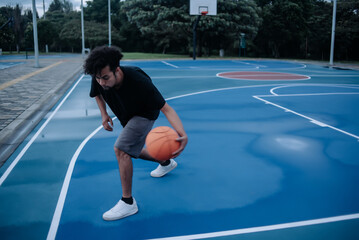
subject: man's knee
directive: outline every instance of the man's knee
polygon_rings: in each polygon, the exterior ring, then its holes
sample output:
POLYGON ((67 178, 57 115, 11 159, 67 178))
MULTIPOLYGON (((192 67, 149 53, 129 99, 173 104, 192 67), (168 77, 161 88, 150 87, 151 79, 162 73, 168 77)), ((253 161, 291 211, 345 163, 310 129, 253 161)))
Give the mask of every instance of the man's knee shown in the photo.
POLYGON ((114 149, 116 156, 119 156, 124 154, 124 152, 116 147, 114 147, 114 149))
POLYGON ((117 158, 120 159, 124 158, 125 157, 129 157, 129 155, 125 152, 121 150, 116 147, 114 147, 114 150, 117 158))

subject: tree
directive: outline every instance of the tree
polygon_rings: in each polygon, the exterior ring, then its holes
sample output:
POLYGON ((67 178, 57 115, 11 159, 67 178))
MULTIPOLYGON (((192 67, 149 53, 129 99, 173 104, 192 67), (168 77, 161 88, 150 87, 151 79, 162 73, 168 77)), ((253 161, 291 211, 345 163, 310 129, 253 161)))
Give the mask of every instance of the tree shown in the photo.
POLYGON ((59 36, 65 25, 69 22, 74 18, 80 19, 80 15, 72 10, 72 3, 66 0, 62 1, 58 0, 53 0, 49 7, 48 11, 46 13, 46 19, 52 24, 47 26, 51 28, 51 30, 48 30, 52 32, 51 36, 48 40, 47 44, 50 44, 50 49, 58 51, 69 50, 73 48, 63 42, 59 36))
POLYGON ((334 52, 337 59, 349 60, 352 59, 359 60, 359 48, 358 44, 359 42, 359 1, 347 0, 342 0, 338 2, 337 11, 337 20, 335 38, 335 50, 334 52))
POLYGON ((261 26, 257 37, 256 42, 261 49, 270 51, 260 52, 258 53, 276 57, 298 57, 301 53, 300 49, 303 42, 305 42, 305 38, 308 30, 307 31, 306 19, 308 18, 307 14, 311 12, 310 6, 311 8, 310 0, 294 1, 296 0, 277 0, 271 2, 263 7, 262 18, 263 18, 263 22, 261 26))
POLYGON ((50 4, 48 10, 48 12, 53 12, 58 11, 63 12, 63 3, 59 0, 53 0, 50 4))
MULTIPOLYGON (((126 1, 123 5, 121 11, 126 12, 129 22, 136 24, 141 33, 144 38, 149 39, 154 43, 155 47, 161 48, 163 53, 173 44, 180 42, 187 42, 186 31, 187 33, 190 26, 190 17, 188 13, 188 1, 182 0, 170 2, 163 0, 135 0, 131 1, 126 1)), ((187 43, 183 46, 187 47, 187 43)))
POLYGON ((8 7, 1 7, 0 10, 0 26, 3 26, 0 30, 0 48, 8 50, 12 50, 11 46, 14 41, 15 37, 13 30, 13 25, 12 10, 11 8, 7 6, 8 7))
POLYGON ((15 8, 13 10, 13 14, 12 12, 13 17, 13 21, 14 39, 16 44, 16 48, 18 53, 20 52, 20 47, 22 39, 23 40, 22 21, 23 20, 21 15, 22 9, 19 5, 20 4, 16 4, 15 8))
MULTIPOLYGON (((100 0, 92 0, 94 1, 89 1, 87 2, 87 6, 84 11, 84 17, 86 21, 95 21, 101 23, 108 23, 108 1, 100 0)), ((116 0, 111 0, 111 16, 112 20, 116 19, 120 8, 120 1, 116 0)))
POLYGON ((307 21, 308 31, 306 42, 307 46, 306 51, 306 57, 311 58, 324 60, 325 59, 329 59, 329 53, 331 37, 332 17, 332 7, 330 3, 323 1, 313 1, 313 6, 311 14, 307 21))
POLYGON ((218 0, 217 12, 217 16, 208 16, 204 17, 199 26, 200 37, 203 36, 202 42, 207 46, 208 50, 212 48, 219 49, 226 49, 234 51, 234 43, 238 42, 240 33, 245 33, 249 41, 252 41, 257 34, 261 20, 259 16, 259 9, 254 1, 250 0, 218 0))
POLYGON ((24 26, 24 20, 21 14, 22 10, 22 6, 21 8, 19 4, 15 4, 17 5, 13 8, 9 6, 3 7, 0 8, 0 16, 3 16, 4 19, 7 19, 1 24, 2 26, 5 22, 9 22, 8 23, 2 30, 2 34, 4 39, 0 42, 7 42, 8 47, 12 50, 12 45, 16 47, 17 52, 19 52, 23 40, 24 26))
MULTIPOLYGON (((26 49, 25 50, 28 48, 33 49, 34 44, 33 37, 33 30, 32 16, 33 18, 32 10, 28 9, 26 10, 25 11, 23 17, 23 22, 22 26, 23 36, 22 47, 26 49)), ((37 17, 39 16, 36 13, 37 17)))
POLYGON ((93 48, 100 45, 104 45, 108 44, 108 28, 104 27, 103 24, 95 22, 85 22, 85 27, 86 25, 85 32, 85 39, 87 43, 86 45, 89 45, 91 49, 92 48, 93 48))
POLYGON ((69 12, 73 11, 73 4, 68 0, 53 0, 50 4, 48 10, 48 12, 53 12, 57 11, 65 13, 71 13, 69 12))
POLYGON ((73 19, 71 20, 66 22, 61 31, 59 35, 59 37, 61 41, 62 46, 66 48, 66 47, 70 48, 73 53, 75 49, 77 50, 81 50, 81 24, 80 19, 73 19))
MULTIPOLYGON (((169 48, 173 47, 187 49, 190 44, 192 35, 192 27, 194 22, 197 17, 189 15, 189 2, 186 0, 170 1, 162 0, 131 0, 124 3, 122 10, 126 12, 130 23, 135 23, 145 38, 152 40, 156 47, 162 49, 163 54, 169 48)), ((208 54, 211 48, 219 49, 229 46, 228 42, 235 42, 238 38, 240 32, 244 32, 253 37, 257 32, 260 21, 258 14, 259 10, 253 0, 218 0, 218 12, 217 16, 207 16, 202 18, 198 27, 199 45, 199 56, 201 53, 202 45, 206 46, 208 54)))
POLYGON ((24 36, 24 41, 25 49, 33 49, 34 44, 33 31, 33 25, 32 23, 28 23, 25 29, 24 36))
POLYGON ((8 25, 9 18, 8 18, 4 16, 0 13, 0 26, 4 26, 3 27, 0 31, 0 48, 2 48, 4 50, 11 50, 11 44, 14 40, 14 35, 11 29, 8 25))
POLYGON ((58 38, 58 34, 56 29, 54 25, 51 21, 43 19, 41 19, 37 22, 38 26, 38 38, 39 48, 45 50, 45 45, 48 44, 52 43, 58 38))
POLYGON ((67 14, 71 12, 72 10, 73 12, 73 5, 70 1, 66 0, 64 0, 62 5, 63 11, 67 14))

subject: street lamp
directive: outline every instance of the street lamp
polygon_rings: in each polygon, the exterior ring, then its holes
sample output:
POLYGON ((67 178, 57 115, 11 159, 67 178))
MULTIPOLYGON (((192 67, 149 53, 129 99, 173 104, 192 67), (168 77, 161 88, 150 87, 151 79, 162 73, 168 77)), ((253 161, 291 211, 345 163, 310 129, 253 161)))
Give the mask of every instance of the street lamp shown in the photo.
POLYGON ((84 33, 84 21, 83 6, 83 0, 81 0, 81 23, 82 39, 82 58, 84 58, 85 52, 85 40, 84 36, 85 38, 84 33))
POLYGON ((332 26, 331 40, 330 57, 330 63, 329 63, 331 67, 333 64, 334 52, 334 48, 335 32, 336 16, 337 1, 335 0, 333 2, 333 9, 332 26))
POLYGON ((33 29, 34 43, 35 61, 35 67, 39 67, 39 57, 38 40, 37 27, 36 10, 36 5, 35 0, 32 0, 33 16, 33 29))

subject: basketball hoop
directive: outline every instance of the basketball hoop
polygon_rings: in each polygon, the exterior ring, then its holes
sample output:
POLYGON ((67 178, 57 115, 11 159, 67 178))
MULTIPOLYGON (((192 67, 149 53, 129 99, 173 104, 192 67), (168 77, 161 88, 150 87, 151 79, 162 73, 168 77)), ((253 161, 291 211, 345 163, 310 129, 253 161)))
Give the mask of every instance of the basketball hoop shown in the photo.
POLYGON ((203 16, 207 15, 208 16, 213 16, 217 15, 217 1, 219 0, 190 0, 190 15, 203 16))
POLYGON ((198 8, 200 15, 204 16, 208 14, 208 6, 199 6, 198 8))
POLYGON ((202 11, 201 14, 203 16, 207 15, 208 13, 208 11, 202 11))
POLYGON ((191 16, 197 16, 195 21, 193 25, 193 60, 197 59, 196 58, 196 30, 201 17, 204 16, 208 15, 209 16, 213 16, 217 15, 217 0, 190 0, 190 7, 189 11, 191 16))

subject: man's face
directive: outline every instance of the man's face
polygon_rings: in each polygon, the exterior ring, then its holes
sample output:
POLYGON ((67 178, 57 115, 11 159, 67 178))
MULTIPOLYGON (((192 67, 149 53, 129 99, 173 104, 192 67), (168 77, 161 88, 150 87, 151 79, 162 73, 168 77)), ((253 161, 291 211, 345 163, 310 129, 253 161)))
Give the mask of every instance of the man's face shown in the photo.
POLYGON ((109 66, 107 66, 101 70, 99 74, 95 75, 96 81, 106 90, 107 90, 114 87, 119 86, 121 82, 121 78, 119 74, 120 68, 118 67, 115 72, 113 72, 111 71, 109 66))

